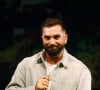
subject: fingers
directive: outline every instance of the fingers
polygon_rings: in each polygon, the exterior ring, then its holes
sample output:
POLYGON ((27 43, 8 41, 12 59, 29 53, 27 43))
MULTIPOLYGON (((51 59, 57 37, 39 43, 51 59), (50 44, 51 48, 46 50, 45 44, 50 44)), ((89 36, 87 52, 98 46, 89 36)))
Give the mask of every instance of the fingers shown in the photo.
POLYGON ((43 86, 47 86, 48 88, 49 82, 51 79, 47 76, 41 76, 40 79, 39 79, 42 85, 43 86))
POLYGON ((42 83, 41 88, 43 89, 47 89, 49 85, 49 83, 43 82, 42 83))
POLYGON ((36 90, 47 90, 48 86, 49 88, 49 83, 51 79, 50 77, 46 76, 43 76, 39 77, 39 78, 36 83, 36 87, 35 85, 36 90))
POLYGON ((47 76, 41 76, 40 79, 45 79, 49 81, 51 80, 51 77, 47 76))

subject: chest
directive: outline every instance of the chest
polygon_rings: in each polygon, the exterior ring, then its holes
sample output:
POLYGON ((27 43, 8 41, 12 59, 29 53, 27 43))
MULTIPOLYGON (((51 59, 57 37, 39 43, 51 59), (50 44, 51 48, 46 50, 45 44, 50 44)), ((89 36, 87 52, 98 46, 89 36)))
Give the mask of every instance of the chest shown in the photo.
MULTIPOLYGON (((51 81, 50 90, 76 90, 73 88, 77 87, 78 76, 77 75, 75 71, 74 73, 74 69, 70 68, 59 67, 55 68, 52 70, 51 71, 51 75, 50 75, 52 79, 51 81)), ((38 78, 41 76, 47 75, 47 68, 46 67, 41 65, 38 65, 33 68, 29 68, 29 70, 27 70, 26 79, 26 84, 27 86, 35 84, 38 78)))

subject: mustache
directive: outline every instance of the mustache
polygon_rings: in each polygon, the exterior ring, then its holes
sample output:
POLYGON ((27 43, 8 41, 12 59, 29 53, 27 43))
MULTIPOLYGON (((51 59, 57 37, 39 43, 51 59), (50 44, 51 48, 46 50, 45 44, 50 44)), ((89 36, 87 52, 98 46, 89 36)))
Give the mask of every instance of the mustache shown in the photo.
POLYGON ((51 45, 49 46, 47 47, 49 48, 58 47, 55 45, 51 45))

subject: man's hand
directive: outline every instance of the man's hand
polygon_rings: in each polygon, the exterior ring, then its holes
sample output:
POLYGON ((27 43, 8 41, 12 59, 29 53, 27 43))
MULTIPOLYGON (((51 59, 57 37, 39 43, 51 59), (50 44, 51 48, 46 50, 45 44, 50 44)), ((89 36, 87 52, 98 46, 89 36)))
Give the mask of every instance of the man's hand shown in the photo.
POLYGON ((51 78, 47 76, 41 76, 37 81, 35 86, 35 90, 47 90, 49 85, 49 80, 50 82, 51 78))

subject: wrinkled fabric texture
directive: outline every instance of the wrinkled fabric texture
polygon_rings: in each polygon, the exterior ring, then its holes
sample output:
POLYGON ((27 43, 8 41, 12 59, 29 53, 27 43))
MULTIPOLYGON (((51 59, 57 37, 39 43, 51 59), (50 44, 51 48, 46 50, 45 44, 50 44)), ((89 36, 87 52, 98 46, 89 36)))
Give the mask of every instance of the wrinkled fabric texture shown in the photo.
MULTIPOLYGON (((51 80, 50 90, 91 90, 91 74, 89 69, 79 60, 70 54, 64 49, 64 54, 62 60, 58 63, 56 68, 53 70, 51 80)), ((46 75, 47 71, 46 73, 46 66, 44 62, 43 55, 44 50, 42 50, 42 51, 30 57, 27 57, 22 60, 18 65, 14 73, 10 82, 5 89, 6 90, 35 90, 35 84, 38 78, 43 75, 43 76, 46 75)))

